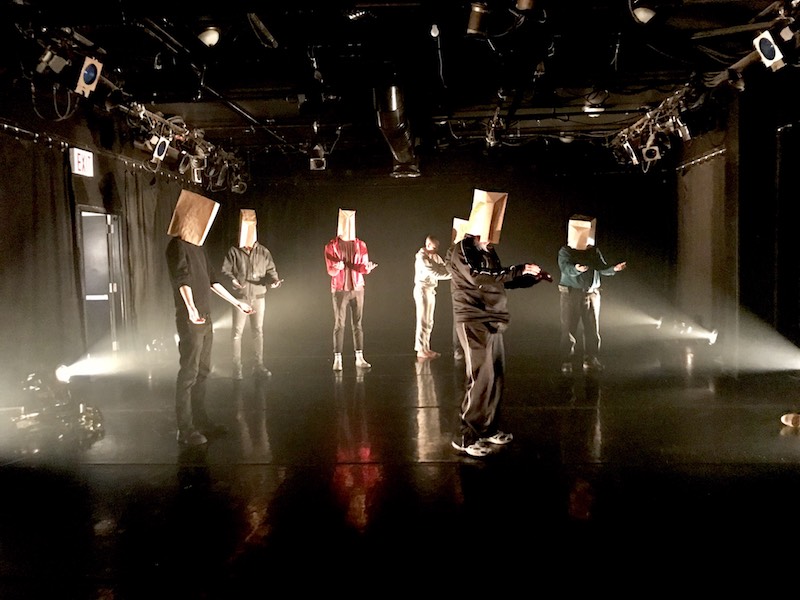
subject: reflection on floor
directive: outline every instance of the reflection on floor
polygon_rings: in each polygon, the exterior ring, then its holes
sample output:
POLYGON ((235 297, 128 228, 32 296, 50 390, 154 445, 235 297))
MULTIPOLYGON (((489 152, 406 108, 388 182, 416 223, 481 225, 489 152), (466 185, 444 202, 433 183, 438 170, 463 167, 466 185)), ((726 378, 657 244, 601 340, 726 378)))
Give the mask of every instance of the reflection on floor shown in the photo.
POLYGON ((352 587, 375 577, 387 590, 415 581, 464 582, 464 568, 480 581, 487 567, 504 582, 528 580, 531 590, 573 574, 605 573, 619 591, 634 584, 619 569, 677 582, 702 576, 731 578, 709 567, 722 561, 734 566, 771 554, 794 532, 794 510, 800 500, 800 430, 781 426, 780 415, 798 407, 798 380, 794 372, 729 376, 711 369, 692 371, 641 355, 608 357, 604 373, 562 375, 555 357, 509 354, 503 420, 515 442, 483 460, 459 456, 450 448, 463 386, 463 365, 447 354, 432 361, 408 355, 370 354, 371 370, 358 370, 347 361, 343 372, 333 373, 327 356, 271 357, 271 378, 234 381, 222 370, 211 378, 208 397, 211 415, 229 431, 204 447, 180 448, 175 441, 173 391, 176 360, 156 361, 142 369, 73 377, 67 390, 28 380, 22 404, 2 407, 0 430, 0 598, 260 598, 272 590, 352 587))

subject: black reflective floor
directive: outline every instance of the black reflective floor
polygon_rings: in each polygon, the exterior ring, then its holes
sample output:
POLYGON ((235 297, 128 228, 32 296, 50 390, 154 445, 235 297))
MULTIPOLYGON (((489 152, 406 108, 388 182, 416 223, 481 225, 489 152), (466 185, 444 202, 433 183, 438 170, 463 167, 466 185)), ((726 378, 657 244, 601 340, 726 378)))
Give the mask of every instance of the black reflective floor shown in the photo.
POLYGON ((327 354, 269 356, 271 379, 232 381, 223 362, 210 381, 209 404, 213 416, 229 433, 200 448, 182 449, 175 443, 173 389, 177 360, 171 355, 122 372, 72 378, 70 400, 85 411, 19 419, 32 407, 4 406, 0 435, 0 598, 263 598, 287 589, 300 594, 317 590, 371 597, 395 597, 406 585, 427 598, 434 584, 461 596, 482 582, 527 592, 526 596, 563 597, 583 586, 596 590, 602 585, 634 597, 650 597, 667 585, 737 583, 767 557, 776 556, 768 578, 793 564, 794 517, 800 498, 800 431, 781 426, 780 415, 798 406, 796 372, 725 375, 710 365, 696 367, 668 349, 657 360, 643 352, 608 353, 603 374, 562 376, 554 356, 509 353, 503 421, 516 440, 493 456, 479 460, 456 455, 449 444, 457 419, 464 370, 451 354, 421 362, 412 354, 365 353, 373 368, 361 372, 347 359, 342 374, 333 374, 327 354), (87 434, 93 419, 102 416, 102 433, 87 434))

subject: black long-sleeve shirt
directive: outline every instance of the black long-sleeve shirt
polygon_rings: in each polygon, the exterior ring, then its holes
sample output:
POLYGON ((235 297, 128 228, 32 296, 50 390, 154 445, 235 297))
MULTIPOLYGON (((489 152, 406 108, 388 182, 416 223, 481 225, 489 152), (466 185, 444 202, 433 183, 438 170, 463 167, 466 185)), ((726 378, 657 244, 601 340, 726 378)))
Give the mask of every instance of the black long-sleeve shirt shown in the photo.
POLYGON ((587 292, 595 291, 601 287, 601 276, 613 276, 616 272, 613 265, 608 265, 599 249, 595 247, 589 247, 583 250, 578 250, 565 245, 560 248, 558 255, 558 261, 560 272, 560 285, 580 289, 587 292), (584 272, 577 271, 576 264, 589 266, 588 270, 584 272))
POLYGON ((167 246, 165 254, 170 278, 172 285, 177 318, 188 318, 188 312, 180 292, 180 288, 185 285, 190 286, 196 308, 201 316, 209 316, 211 311, 211 286, 219 281, 217 274, 207 257, 204 247, 195 245, 173 236, 167 246))
POLYGON ((529 287, 540 281, 536 276, 524 274, 524 264, 503 267, 493 245, 489 245, 485 251, 476 244, 476 237, 467 236, 462 240, 455 244, 448 250, 446 263, 451 274, 451 292, 455 322, 492 322, 509 323, 510 317, 507 307, 506 289, 529 287))

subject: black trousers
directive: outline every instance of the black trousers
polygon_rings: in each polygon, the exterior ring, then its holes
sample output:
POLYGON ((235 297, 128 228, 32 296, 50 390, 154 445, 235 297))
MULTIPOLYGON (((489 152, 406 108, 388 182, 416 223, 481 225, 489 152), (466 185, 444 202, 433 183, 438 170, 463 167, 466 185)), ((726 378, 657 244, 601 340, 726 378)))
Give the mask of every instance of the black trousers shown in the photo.
POLYGON ((465 355, 466 375, 465 392, 460 411, 461 424, 460 432, 466 439, 468 443, 495 433, 500 415, 500 407, 504 389, 505 357, 503 332, 507 326, 503 323, 456 323, 456 331, 465 355))
POLYGON ((343 348, 344 334, 348 308, 350 312, 350 322, 352 331, 354 348, 355 351, 363 351, 363 344, 364 338, 362 324, 364 301, 364 289, 351 291, 337 291, 332 293, 332 302, 334 314, 333 347, 335 353, 341 353, 343 348))
POLYGON ((177 377, 175 402, 177 425, 179 431, 187 432, 207 426, 209 422, 205 404, 206 381, 211 370, 211 356, 213 340, 213 328, 210 317, 206 316, 205 324, 193 324, 185 317, 176 319, 176 325, 179 338, 178 346, 180 359, 180 365, 177 377))
POLYGON ((599 320, 601 300, 600 291, 586 292, 580 289, 559 285, 561 334, 560 339, 560 353, 564 362, 572 361, 575 354, 580 325, 582 325, 584 359, 590 359, 598 356, 601 343, 599 331, 599 320))

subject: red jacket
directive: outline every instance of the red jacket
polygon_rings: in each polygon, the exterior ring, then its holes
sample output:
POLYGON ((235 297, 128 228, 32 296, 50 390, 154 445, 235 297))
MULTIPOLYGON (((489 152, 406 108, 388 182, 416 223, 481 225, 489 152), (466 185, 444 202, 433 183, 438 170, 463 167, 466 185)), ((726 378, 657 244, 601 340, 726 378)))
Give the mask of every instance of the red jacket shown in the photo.
POLYGON ((354 255, 352 263, 345 262, 345 268, 341 270, 335 269, 335 264, 344 260, 339 245, 341 240, 337 237, 326 244, 324 251, 327 271, 331 278, 331 292, 363 289, 365 284, 364 276, 367 272, 367 265, 369 261, 368 252, 366 243, 356 237, 354 241, 354 255))

